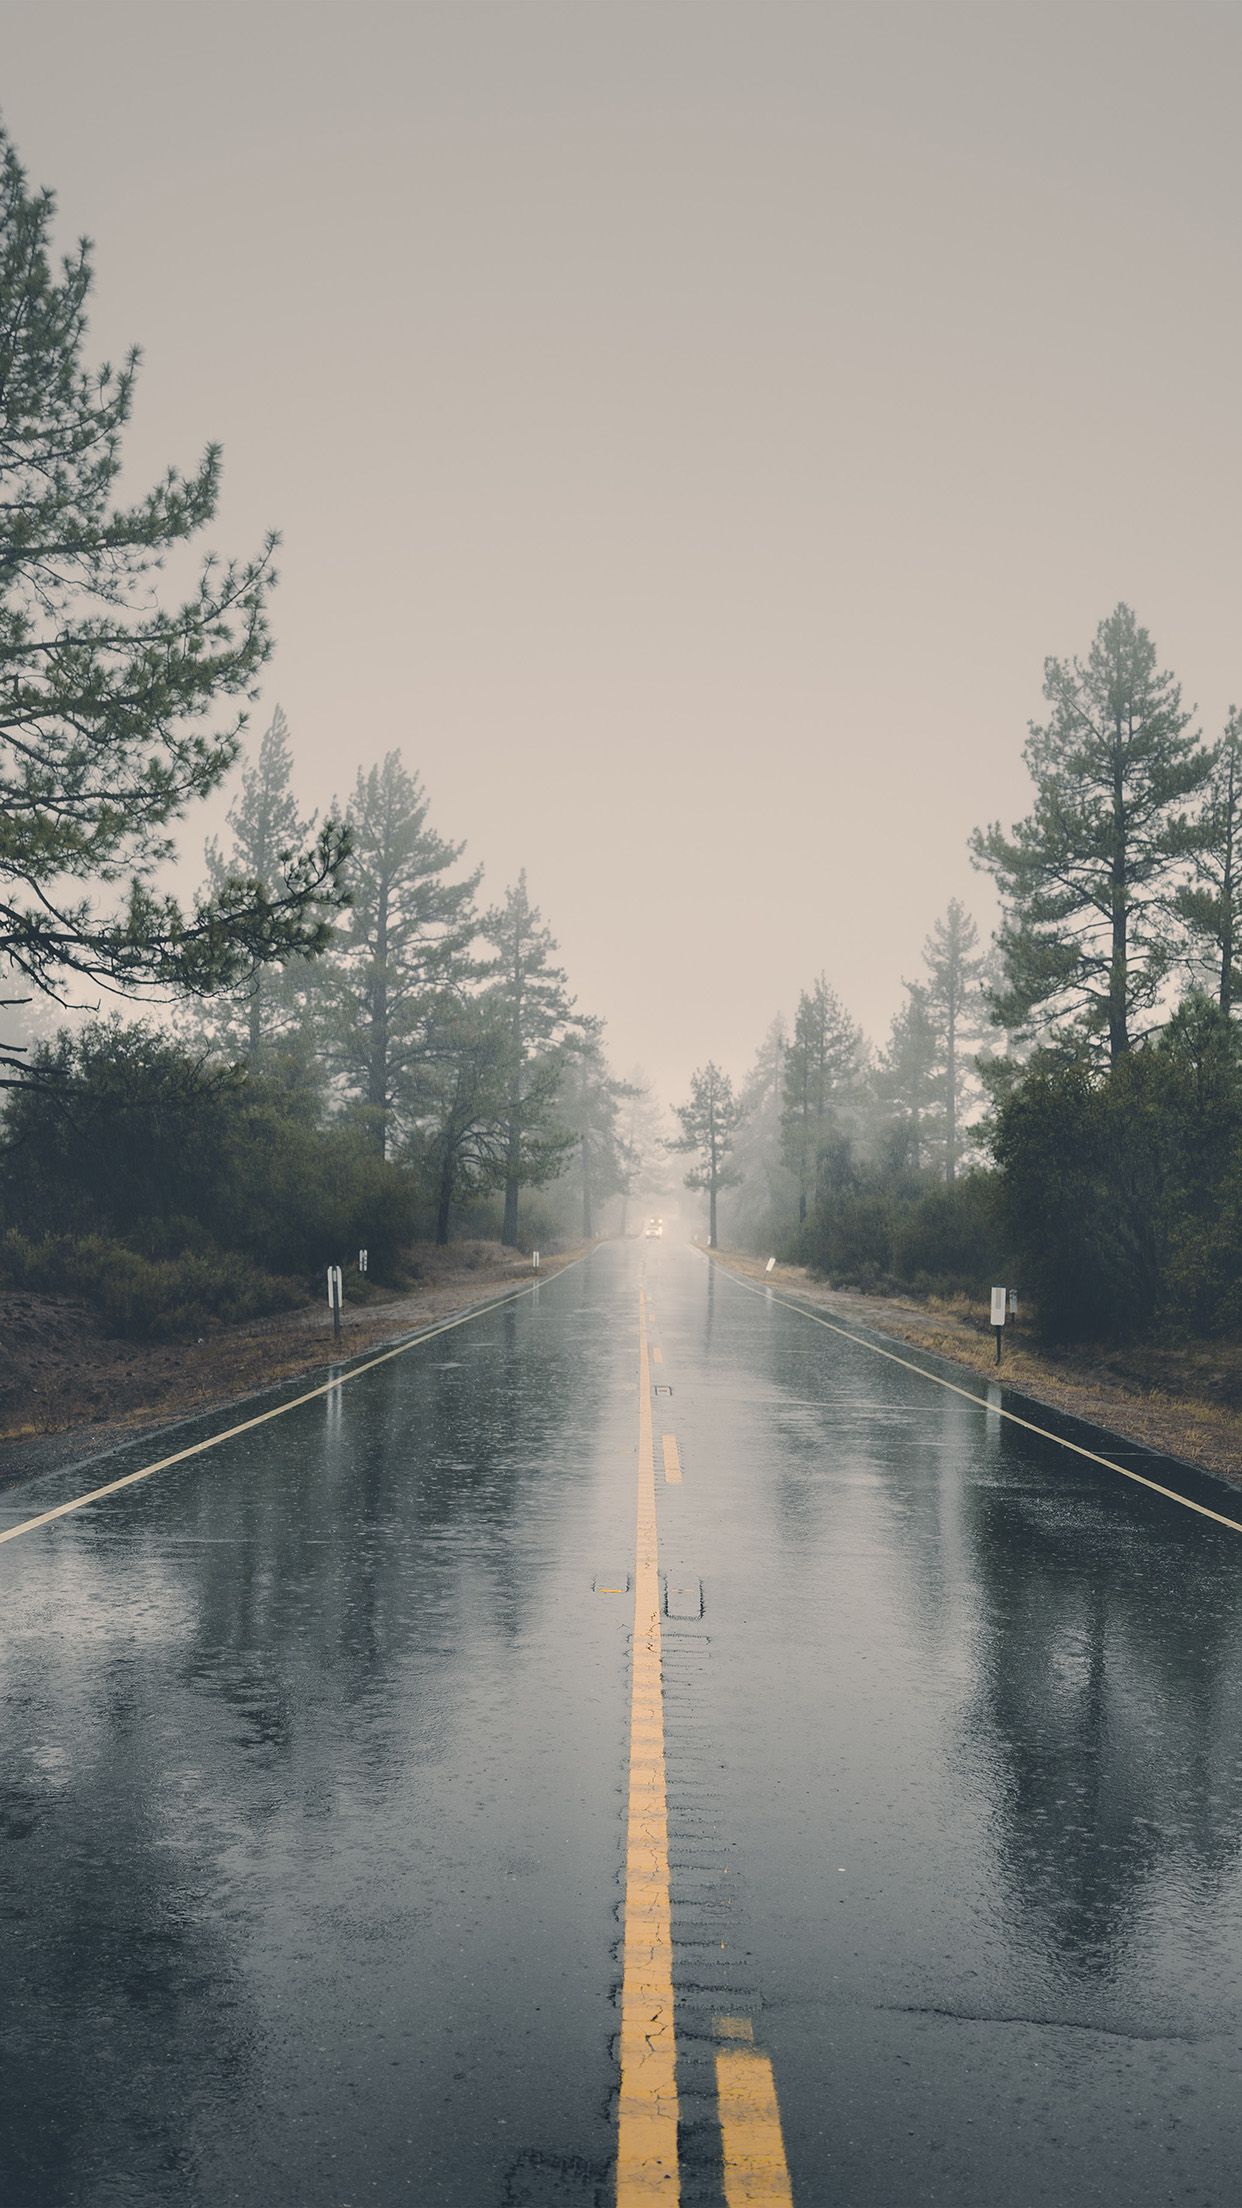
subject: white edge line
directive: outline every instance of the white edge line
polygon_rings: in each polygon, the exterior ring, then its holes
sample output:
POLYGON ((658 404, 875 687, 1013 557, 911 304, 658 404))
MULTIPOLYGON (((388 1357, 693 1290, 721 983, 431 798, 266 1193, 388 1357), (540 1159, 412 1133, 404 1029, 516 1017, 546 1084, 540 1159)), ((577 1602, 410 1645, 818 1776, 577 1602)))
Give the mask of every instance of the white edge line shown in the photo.
MULTIPOLYGON (((97 1487, 0 1532, 0 1545, 13 1541, 38 1528, 80 1510, 97 1501, 211 1449, 344 1386, 351 1381, 453 1329, 460 1327, 536 1291, 544 1283, 536 1280, 417 1333, 363 1363, 295 1397, 150 1464, 97 1487)), ((557 1279, 593 1253, 587 1250, 549 1276, 549 1280, 557 1279)))
POLYGON ((737 1274, 718 1260, 709 1259, 720 1272, 736 1284, 902 1367, 1032 1433, 1105 1468, 1241 1535, 1242 1522, 1229 1518, 1095 1452, 1054 1433, 987 1399, 865 1338, 862 1334, 833 1322, 737 1274))

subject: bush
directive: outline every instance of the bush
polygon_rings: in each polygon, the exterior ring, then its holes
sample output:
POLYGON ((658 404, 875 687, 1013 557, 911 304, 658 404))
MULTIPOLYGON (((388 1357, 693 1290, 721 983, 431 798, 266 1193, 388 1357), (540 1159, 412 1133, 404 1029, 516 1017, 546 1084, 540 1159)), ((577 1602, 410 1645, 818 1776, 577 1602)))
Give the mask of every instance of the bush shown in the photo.
POLYGON ((998 1175, 976 1170, 953 1184, 935 1186, 901 1209, 893 1226, 892 1271, 901 1285, 915 1287, 920 1293, 963 1293, 983 1296, 993 1281, 1004 1277, 1007 1267, 998 1175))
POLYGON ((79 1296, 97 1312, 108 1332, 127 1338, 158 1341, 194 1336, 218 1326, 269 1315, 302 1303, 307 1295, 304 1281, 278 1278, 260 1270, 242 1256, 217 1250, 153 1259, 122 1244, 97 1237, 50 1236, 37 1241, 13 1229, 0 1236, 0 1280, 5 1286, 79 1296))
POLYGON ((240 1254, 261 1277, 315 1273, 330 1261, 345 1264, 365 1245, 372 1277, 382 1281, 398 1273, 401 1248, 418 1232, 419 1185, 409 1172, 378 1157, 359 1129, 346 1123, 317 1124, 318 1099, 281 1076, 213 1066, 167 1037, 113 1020, 58 1039, 35 1054, 32 1084, 13 1093, 5 1113, 5 1145, 0 1154, 0 1195, 8 1223, 36 1237, 57 1233, 116 1244, 153 1261, 199 1255, 215 1266, 225 1250, 240 1254))

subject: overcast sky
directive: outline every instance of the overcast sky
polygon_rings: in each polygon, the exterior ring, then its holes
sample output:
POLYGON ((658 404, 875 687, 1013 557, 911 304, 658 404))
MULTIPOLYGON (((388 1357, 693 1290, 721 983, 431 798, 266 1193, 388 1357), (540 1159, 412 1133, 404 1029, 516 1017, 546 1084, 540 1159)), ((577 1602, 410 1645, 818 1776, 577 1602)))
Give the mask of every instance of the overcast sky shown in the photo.
MULTIPOLYGON (((1204 0, 804 0, 213 0, 0 0, 0 111, 34 182, 57 190, 64 242, 85 230, 97 241, 93 342, 102 356, 140 340, 146 357, 129 449, 136 477, 223 441, 226 489, 214 541, 242 554, 272 525, 284 538, 265 701, 288 712, 305 804, 322 806, 389 747, 422 772, 440 832, 466 840, 494 895, 525 865, 584 1008, 603 1014, 617 1063, 644 1062, 668 1095, 710 1054, 742 1074, 768 1021, 822 967, 872 1035, 882 1037, 930 924, 955 893, 991 922, 991 898, 964 853, 973 824, 1026 809, 1021 745, 1048 655, 1085 651, 1099 618, 1128 599, 1213 732, 1242 686, 1239 497, 1241 7, 1204 0)), ((186 826, 194 863, 224 804, 186 826)))

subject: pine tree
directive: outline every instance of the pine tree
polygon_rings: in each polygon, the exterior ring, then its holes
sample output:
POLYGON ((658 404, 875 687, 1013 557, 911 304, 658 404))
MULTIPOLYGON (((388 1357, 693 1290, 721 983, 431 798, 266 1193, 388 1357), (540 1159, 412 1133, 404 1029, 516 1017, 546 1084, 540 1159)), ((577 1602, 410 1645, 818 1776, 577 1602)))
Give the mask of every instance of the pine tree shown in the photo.
POLYGON ((739 1184, 740 1174, 729 1160, 740 1118, 740 1109, 730 1079, 713 1061, 692 1074, 690 1099, 675 1109, 682 1133, 671 1141, 671 1149, 696 1156, 697 1162, 685 1176, 687 1189, 707 1191, 709 1199, 709 1248, 717 1248, 717 1211, 719 1191, 739 1184))
POLYGON ((983 994, 984 960, 977 955, 978 929, 959 900, 954 897, 928 937, 923 950, 928 979, 925 988, 925 1007, 937 1027, 943 1090, 945 1179, 954 1182, 961 1149, 960 1122, 967 1065, 963 1045, 980 1039, 989 1021, 983 994))
POLYGON ((454 1208, 503 1186, 507 1162, 508 1028, 495 999, 452 990, 441 993, 428 1020, 424 1123, 420 1131, 435 1203, 435 1241, 442 1246, 448 1242, 454 1208))
POLYGON ((905 1002, 892 1021, 887 1049, 882 1055, 877 1075, 878 1094, 894 1113, 901 1126, 904 1162, 918 1171, 926 1163, 929 1135, 939 1134, 942 1097, 940 1074, 940 1041, 924 985, 904 982, 905 1002))
POLYGON ((1202 833, 1185 811, 1206 781, 1211 760, 1191 732, 1174 676, 1158 670, 1154 644, 1128 607, 1121 605, 1100 624, 1086 663, 1047 661, 1043 691, 1052 711, 1044 726, 1032 724, 1024 755, 1035 785, 1035 809, 1006 836, 997 822, 972 836, 973 857, 995 877, 1007 907, 998 941, 1005 978, 990 1000, 997 1023, 1019 1034, 1070 1026, 1090 1038, 1105 1037, 1112 1062, 1132 1046, 1135 1019, 1154 1006, 1169 966, 1168 917, 1176 896, 1179 866, 1198 849, 1202 833))
POLYGON ((833 1108, 856 1089, 862 1068, 863 1046, 861 1032, 821 973, 810 992, 802 992, 797 1009, 792 1040, 786 1047, 783 1096, 782 1135, 786 1160, 798 1182, 798 1222, 804 1223, 814 1189, 819 1160, 833 1108))
MULTIPOLYGON (((291 787, 292 766, 287 719, 278 704, 252 764, 243 773, 241 788, 227 817, 233 836, 228 857, 223 856, 217 839, 210 840, 206 852, 209 883, 217 887, 239 875, 261 883, 267 894, 280 894, 287 881, 286 869, 296 862, 297 848, 314 829, 314 820, 303 821, 291 787)), ((284 964, 256 967, 239 994, 222 1000, 208 1024, 219 1039, 240 1042, 248 1063, 254 1068, 264 1046, 306 1017, 307 993, 315 970, 302 958, 284 964)))
POLYGON ((771 1248, 786 1241, 793 1231, 798 1191, 787 1157, 782 1123, 789 1035, 785 1017, 778 1013, 769 1024, 739 1094, 741 1116, 732 1159, 742 1178, 742 1194, 729 1209, 733 1230, 745 1246, 771 1248))
MULTIPOLYGON (((189 476, 171 469, 136 503, 116 504, 123 434, 131 414, 139 355, 94 372, 83 363, 92 272, 88 240, 53 271, 48 248, 55 201, 47 191, 30 194, 12 145, 0 132, 0 681, 0 953, 32 989, 53 995, 72 974, 128 990, 181 988, 205 995, 243 979, 257 964, 324 945, 323 902, 333 896, 342 850, 333 823, 287 869, 276 897, 248 876, 228 876, 188 912, 154 883, 171 850, 170 828, 193 802, 215 790, 234 762, 245 714, 236 702, 217 724, 217 708, 249 696, 270 649, 267 616, 274 538, 250 561, 220 565, 208 556, 186 601, 165 608, 153 581, 166 555, 194 539, 217 512, 221 456, 213 446, 189 476)), ((0 1069, 21 1064, 0 1049, 0 1069)))
POLYGON ((474 902, 480 871, 451 879, 465 846, 448 842, 428 826, 429 802, 417 775, 409 774, 395 750, 377 767, 359 771, 346 818, 351 845, 345 881, 352 903, 322 977, 320 1027, 327 1058, 361 1108, 374 1149, 385 1157, 395 1125, 413 1126, 421 1107, 420 1076, 429 1076, 429 1028, 445 987, 474 973, 469 950, 478 928, 474 902))
POLYGON ((1175 904, 1198 957, 1212 959, 1214 983, 1220 1010, 1228 1017, 1242 981, 1238 960, 1242 951, 1242 714, 1231 706, 1222 738, 1211 754, 1212 763, 1200 819, 1202 839, 1191 860, 1190 880, 1179 889, 1175 904))
POLYGON ((491 991, 506 1025, 508 1037, 505 1191, 502 1242, 517 1248, 519 1192, 524 1183, 538 1184, 552 1177, 574 1139, 556 1131, 553 1116, 561 1070, 555 1054, 566 1033, 572 1010, 563 970, 552 963, 557 946, 538 908, 531 904, 524 868, 501 906, 493 908, 482 921, 482 933, 493 947, 495 976, 491 991))
POLYGON ((578 1019, 564 1047, 566 1064, 560 1109, 578 1152, 582 1236, 585 1241, 594 1237, 599 1206, 610 1196, 623 1193, 627 1185, 628 1165, 620 1117, 622 1105, 632 1094, 629 1084, 611 1075, 603 1048, 604 1021, 592 1015, 578 1019))

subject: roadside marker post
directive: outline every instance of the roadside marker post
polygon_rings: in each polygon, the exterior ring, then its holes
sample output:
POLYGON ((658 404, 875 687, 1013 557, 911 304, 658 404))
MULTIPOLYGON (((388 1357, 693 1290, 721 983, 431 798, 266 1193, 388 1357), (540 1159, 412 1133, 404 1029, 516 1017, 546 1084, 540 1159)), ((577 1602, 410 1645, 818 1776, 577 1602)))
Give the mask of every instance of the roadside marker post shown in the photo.
POLYGON ((765 1273, 771 1274, 775 1267, 776 1263, 775 1257, 770 1257, 767 1262, 765 1268, 765 1273))
POLYGON ((1001 1364, 1003 1330, 1005 1325, 1008 1300, 1007 1292, 1004 1286, 993 1286, 991 1290, 991 1323, 994 1331, 996 1347, 995 1360, 997 1365, 1001 1364))
POLYGON ((538 1249, 535 1249, 532 1254, 532 1262, 533 1270, 537 1272, 540 1267, 540 1254, 538 1249))
POLYGON ((328 1302, 333 1314, 334 1330, 335 1337, 339 1338, 341 1333, 342 1273, 339 1264, 327 1267, 327 1292, 328 1302))
POLYGON ((358 1270, 360 1274, 366 1274, 368 1270, 368 1252, 366 1248, 360 1248, 358 1254, 358 1270))

